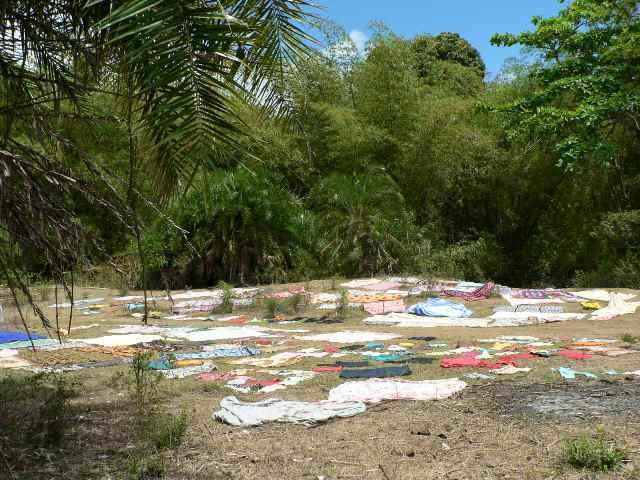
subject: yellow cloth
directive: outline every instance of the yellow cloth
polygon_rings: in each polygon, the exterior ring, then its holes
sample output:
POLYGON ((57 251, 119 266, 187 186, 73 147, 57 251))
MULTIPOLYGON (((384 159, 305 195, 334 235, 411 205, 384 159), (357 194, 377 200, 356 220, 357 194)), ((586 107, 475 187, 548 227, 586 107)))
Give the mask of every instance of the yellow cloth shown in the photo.
POLYGON ((205 363, 201 360, 179 360, 175 362, 175 366, 176 368, 180 368, 194 366, 199 366, 204 364, 205 363))
POLYGON ((499 343, 495 343, 490 349, 495 350, 504 350, 508 348, 511 348, 512 344, 510 343, 503 343, 497 342, 499 343))
POLYGON ((589 310, 597 310, 603 308, 602 304, 600 302, 594 301, 584 301, 580 303, 582 307, 589 310))
POLYGON ((416 345, 414 343, 406 342, 404 343, 400 343, 397 345, 407 348, 412 348, 416 345))
POLYGON ((355 295, 349 294, 349 302, 354 303, 369 303, 399 300, 403 297, 401 295, 385 294, 359 295, 355 295))

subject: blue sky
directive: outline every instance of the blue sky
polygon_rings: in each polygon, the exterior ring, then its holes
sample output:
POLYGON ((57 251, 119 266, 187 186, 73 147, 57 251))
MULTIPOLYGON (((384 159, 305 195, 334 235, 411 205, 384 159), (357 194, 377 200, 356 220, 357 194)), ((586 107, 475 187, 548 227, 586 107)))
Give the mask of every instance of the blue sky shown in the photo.
POLYGON ((329 17, 347 30, 356 43, 363 43, 369 35, 367 25, 372 20, 381 20, 395 32, 404 37, 412 37, 419 33, 458 32, 479 50, 486 64, 489 76, 493 77, 501 68, 505 59, 519 55, 519 47, 508 48, 494 47, 490 44, 490 38, 495 33, 516 33, 531 29, 531 18, 536 15, 545 17, 554 15, 564 6, 556 0, 368 0, 315 0, 322 7, 321 15, 329 17))

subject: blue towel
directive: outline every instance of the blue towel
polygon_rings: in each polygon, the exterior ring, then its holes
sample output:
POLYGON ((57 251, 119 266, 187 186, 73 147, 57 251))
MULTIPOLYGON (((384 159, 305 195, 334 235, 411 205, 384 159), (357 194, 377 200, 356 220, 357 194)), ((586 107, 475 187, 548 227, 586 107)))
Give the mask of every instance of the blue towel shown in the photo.
MULTIPOLYGON (((29 337, 26 333, 22 332, 0 331, 0 343, 7 343, 21 341, 28 341, 29 337)), ((45 337, 32 333, 31 334, 31 339, 43 339, 47 337, 45 337)))
POLYGON ((452 317, 456 318, 463 317, 471 317, 474 313, 463 305, 463 304, 439 298, 429 298, 425 301, 414 305, 409 308, 408 313, 420 316, 441 317, 452 317))

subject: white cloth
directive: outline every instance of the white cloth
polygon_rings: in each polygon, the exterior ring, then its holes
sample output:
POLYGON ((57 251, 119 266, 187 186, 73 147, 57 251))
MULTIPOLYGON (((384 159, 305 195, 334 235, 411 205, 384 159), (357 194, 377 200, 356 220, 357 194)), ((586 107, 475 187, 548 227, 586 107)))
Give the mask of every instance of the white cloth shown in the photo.
POLYGON ((183 332, 171 333, 172 337, 182 338, 192 342, 209 341, 224 340, 245 338, 260 337, 266 338, 274 336, 257 327, 242 326, 240 327, 221 327, 204 330, 199 330, 188 332, 183 332))
POLYGON ((531 320, 531 323, 536 323, 535 318, 540 323, 545 323, 558 322, 570 320, 579 320, 585 318, 588 314, 578 313, 552 313, 530 312, 496 312, 488 318, 499 321, 510 320, 520 321, 521 320, 531 320))
POLYGON ((531 368, 523 368, 515 367, 512 365, 506 365, 498 369, 493 371, 493 373, 501 375, 510 375, 520 373, 526 373, 530 372, 531 368))
POLYGON ((391 325, 401 327, 423 327, 427 328, 460 326, 461 327, 488 327, 488 320, 484 318, 437 317, 420 317, 412 314, 400 313, 392 313, 385 315, 378 315, 365 318, 362 322, 369 325, 391 325))
MULTIPOLYGON (((96 298, 92 299, 84 299, 74 300, 73 305, 75 307, 80 307, 88 305, 95 304, 102 302, 105 298, 96 298)), ((49 308, 70 308, 72 304, 70 303, 63 303, 61 304, 57 304, 49 305, 49 308)))
POLYGON ((374 332, 350 331, 344 331, 342 332, 337 332, 306 336, 297 336, 296 339, 300 340, 336 343, 351 343, 368 342, 390 340, 400 337, 400 335, 390 333, 374 332))
POLYGON ((214 418, 231 425, 244 427, 261 425, 265 423, 274 422, 305 424, 312 424, 325 421, 335 417, 349 417, 366 412, 366 405, 361 402, 334 402, 330 401, 312 402, 304 402, 288 401, 277 399, 270 399, 253 403, 241 401, 232 396, 223 398, 220 403, 220 410, 214 412, 214 418))
POLYGON ((216 365, 209 363, 204 363, 206 364, 193 366, 177 368, 166 370, 158 370, 165 378, 175 379, 176 378, 184 378, 198 374, 203 373, 209 372, 216 369, 216 365))
POLYGON ((562 299, 558 298, 539 299, 519 298, 515 298, 508 296, 503 295, 503 298, 512 306, 531 305, 550 304, 565 303, 562 299))
POLYGON ((16 349, 5 349, 0 351, 0 368, 23 368, 31 366, 31 363, 24 359, 19 356, 19 351, 16 349))
POLYGON ((128 334, 124 335, 118 335, 104 336, 95 338, 81 339, 82 343, 105 346, 106 347, 125 346, 129 346, 141 343, 146 343, 163 339, 160 335, 129 334, 128 334))
POLYGON ((360 279, 354 280, 341 284, 341 287, 349 289, 352 288, 358 288, 371 285, 376 284, 381 282, 381 280, 373 278, 367 279, 360 279))
POLYGON ((609 297, 609 303, 607 307, 592 312, 591 318, 597 320, 607 320, 621 315, 632 314, 640 307, 640 302, 627 302, 628 294, 612 292, 609 297))
POLYGON ((360 401, 368 403, 376 403, 386 400, 438 400, 447 398, 463 390, 468 384, 456 378, 450 379, 418 381, 410 381, 375 379, 364 381, 354 381, 346 382, 332 389, 329 394, 329 401, 360 401))
MULTIPOLYGON (((595 289, 593 290, 588 290, 577 292, 571 292, 575 295, 581 298, 588 300, 593 300, 606 302, 610 301, 610 295, 617 292, 611 292, 601 289, 595 289)), ((635 294, 627 293, 617 293, 618 298, 625 300, 629 300, 635 297, 635 294)))
POLYGON ((545 313, 523 312, 497 312, 486 318, 428 317, 419 317, 410 314, 394 313, 369 317, 363 320, 364 324, 375 325, 391 325, 399 327, 422 327, 426 328, 447 327, 460 327, 483 328, 498 327, 519 326, 579 319, 585 318, 587 314, 573 313, 545 313))

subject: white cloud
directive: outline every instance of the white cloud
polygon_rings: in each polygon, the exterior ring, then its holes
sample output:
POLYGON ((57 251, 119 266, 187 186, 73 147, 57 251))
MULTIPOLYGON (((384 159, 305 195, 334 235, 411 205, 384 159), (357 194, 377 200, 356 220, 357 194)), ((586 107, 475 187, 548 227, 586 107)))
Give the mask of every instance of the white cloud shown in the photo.
POLYGON ((355 45, 359 52, 364 52, 365 47, 368 37, 365 33, 359 30, 353 30, 349 32, 349 37, 355 45))

